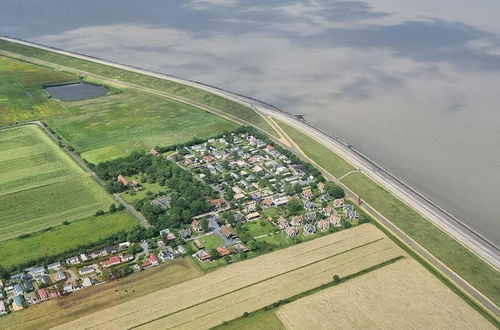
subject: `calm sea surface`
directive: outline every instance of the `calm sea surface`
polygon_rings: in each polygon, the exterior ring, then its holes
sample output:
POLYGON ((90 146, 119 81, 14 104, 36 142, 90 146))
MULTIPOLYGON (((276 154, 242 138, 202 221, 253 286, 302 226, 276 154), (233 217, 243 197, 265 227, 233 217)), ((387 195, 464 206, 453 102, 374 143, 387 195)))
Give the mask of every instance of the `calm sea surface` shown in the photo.
POLYGON ((477 2, 460 0, 424 1, 375 0, 371 1, 277 1, 200 0, 184 1, 69 0, 65 1, 39 0, 0 0, 0 34, 20 38, 127 64, 200 81, 267 101, 289 112, 305 114, 307 120, 349 142, 415 188, 496 243, 500 243, 500 1, 494 0, 477 2))

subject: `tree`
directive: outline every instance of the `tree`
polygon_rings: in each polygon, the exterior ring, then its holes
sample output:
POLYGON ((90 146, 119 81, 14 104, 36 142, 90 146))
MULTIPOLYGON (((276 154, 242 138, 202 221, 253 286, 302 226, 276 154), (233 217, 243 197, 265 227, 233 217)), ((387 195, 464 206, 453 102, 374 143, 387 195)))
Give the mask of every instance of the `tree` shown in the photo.
POLYGON ((110 205, 109 209, 109 213, 115 213, 117 210, 117 208, 115 204, 114 203, 110 205))
POLYGON ((325 185, 325 191, 332 197, 336 199, 343 198, 345 197, 345 193, 343 189, 334 183, 330 181, 327 181, 325 185))
POLYGON ((336 283, 340 282, 341 279, 340 279, 339 275, 334 275, 333 277, 333 281, 336 283))
POLYGON ((212 257, 212 259, 216 260, 220 258, 219 254, 216 248, 213 248, 209 250, 209 252, 212 257))
POLYGON ((287 208, 290 213, 290 214, 295 215, 302 211, 304 209, 302 204, 301 201, 295 198, 292 199, 287 202, 287 208))

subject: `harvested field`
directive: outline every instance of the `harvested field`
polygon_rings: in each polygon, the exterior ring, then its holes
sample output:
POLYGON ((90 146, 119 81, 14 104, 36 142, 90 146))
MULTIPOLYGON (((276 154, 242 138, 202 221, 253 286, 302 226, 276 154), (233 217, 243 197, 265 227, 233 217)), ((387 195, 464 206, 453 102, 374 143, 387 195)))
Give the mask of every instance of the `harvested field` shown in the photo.
POLYGON ((132 275, 126 278, 72 293, 71 295, 49 301, 29 308, 22 311, 3 316, 0 323, 0 329, 47 329, 83 316, 91 314, 98 310, 118 305, 128 301, 200 276, 203 274, 189 257, 174 260, 155 268, 132 275))
POLYGON ((331 281, 334 274, 344 276, 357 272, 398 256, 406 254, 373 225, 367 224, 320 238, 250 260, 231 265, 207 274, 202 277, 148 295, 115 307, 100 311, 69 323, 61 325, 61 329, 101 328, 106 329, 130 327, 155 328, 176 327, 190 329, 209 328, 240 316, 247 311, 252 311, 331 281))
POLYGON ((99 209, 107 209, 114 200, 104 190, 101 186, 92 180, 89 174, 79 167, 36 125, 28 125, 5 129, 0 131, 0 211, 0 241, 16 237, 20 235, 42 230, 52 226, 59 225, 64 221, 71 221, 89 217, 99 209))
POLYGON ((371 329, 494 329, 493 325, 486 320, 482 316, 420 265, 412 259, 405 259, 374 271, 362 276, 296 301, 282 307, 275 313, 288 329, 310 329, 313 324, 315 329, 348 329, 352 328, 371 329))

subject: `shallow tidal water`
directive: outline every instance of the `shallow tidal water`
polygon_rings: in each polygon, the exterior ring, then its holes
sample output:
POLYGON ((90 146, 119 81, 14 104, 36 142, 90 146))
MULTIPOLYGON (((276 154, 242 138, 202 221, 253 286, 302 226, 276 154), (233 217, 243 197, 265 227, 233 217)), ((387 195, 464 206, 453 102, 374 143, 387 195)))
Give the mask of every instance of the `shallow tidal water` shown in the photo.
POLYGON ((269 102, 288 112, 304 114, 307 120, 348 142, 495 243, 500 244, 500 99, 500 2, 491 0, 477 2, 461 0, 403 2, 394 0, 366 1, 245 1, 231 0, 145 1, 81 1, 3 0, 0 12, 0 34, 19 38, 206 83, 269 102))

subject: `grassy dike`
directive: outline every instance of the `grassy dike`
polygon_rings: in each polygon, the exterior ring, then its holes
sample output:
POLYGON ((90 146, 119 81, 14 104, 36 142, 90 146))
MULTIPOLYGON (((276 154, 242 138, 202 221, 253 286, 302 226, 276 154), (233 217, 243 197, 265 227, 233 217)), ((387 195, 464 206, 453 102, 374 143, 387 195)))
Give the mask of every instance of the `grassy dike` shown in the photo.
POLYGON ((44 50, 0 39, 0 49, 52 63, 77 69, 95 74, 154 89, 192 100, 217 109, 246 121, 262 129, 272 135, 278 136, 277 132, 273 129, 265 119, 248 107, 203 90, 171 81, 147 75, 114 67, 89 61, 44 50))
MULTIPOLYGON (((486 296, 496 304, 500 305, 500 284, 498 271, 420 214, 412 208, 364 174, 358 172, 352 173, 341 180, 351 190, 362 197, 368 203, 374 207, 384 216, 404 232, 486 296)), ((348 172, 346 168, 348 163, 332 151, 312 138, 298 130, 286 124, 276 120, 280 127, 296 142, 306 155, 332 174, 337 177, 348 172)))

